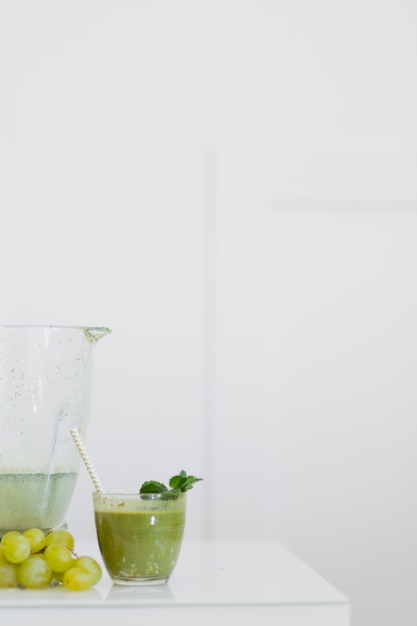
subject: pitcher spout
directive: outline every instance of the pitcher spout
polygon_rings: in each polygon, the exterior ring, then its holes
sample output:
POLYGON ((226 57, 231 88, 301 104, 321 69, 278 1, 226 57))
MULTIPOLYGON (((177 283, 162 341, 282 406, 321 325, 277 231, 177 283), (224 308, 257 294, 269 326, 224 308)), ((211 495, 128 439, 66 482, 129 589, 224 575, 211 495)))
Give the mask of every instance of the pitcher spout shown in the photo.
POLYGON ((111 329, 104 327, 85 327, 83 330, 88 340, 92 343, 94 343, 111 333, 111 329))

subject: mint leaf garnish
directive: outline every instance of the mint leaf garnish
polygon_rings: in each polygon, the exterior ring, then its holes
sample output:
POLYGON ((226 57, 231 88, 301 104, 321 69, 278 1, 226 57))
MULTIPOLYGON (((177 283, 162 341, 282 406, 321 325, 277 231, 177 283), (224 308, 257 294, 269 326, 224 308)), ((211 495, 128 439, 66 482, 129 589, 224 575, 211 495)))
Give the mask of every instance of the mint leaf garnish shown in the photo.
POLYGON ((179 474, 172 477, 169 482, 169 486, 173 489, 177 489, 183 492, 189 490, 193 487, 194 483, 202 480, 202 478, 197 478, 193 476, 187 476, 186 472, 183 469, 179 474))
POLYGON ((189 475, 183 470, 178 474, 171 477, 169 481, 170 490, 162 483, 158 481, 147 481, 142 484, 139 491, 140 494, 153 494, 157 493, 162 494, 162 498, 176 498, 183 492, 190 490, 196 482, 203 480, 204 479, 189 475))
POLYGON ((162 483, 157 481, 146 481, 141 485, 139 493, 143 494, 144 493, 162 493, 167 491, 168 490, 166 486, 162 483))

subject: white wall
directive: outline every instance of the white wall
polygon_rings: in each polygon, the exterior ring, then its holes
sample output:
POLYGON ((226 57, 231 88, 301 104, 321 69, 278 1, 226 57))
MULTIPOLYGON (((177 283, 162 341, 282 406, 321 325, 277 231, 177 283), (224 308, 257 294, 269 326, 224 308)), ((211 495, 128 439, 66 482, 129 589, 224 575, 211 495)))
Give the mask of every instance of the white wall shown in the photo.
MULTIPOLYGON (((412 2, 380 2, 162 1, 0 2, 0 323, 108 325, 114 332, 96 346, 94 393, 88 447, 105 487, 166 476, 182 467, 206 478, 189 499, 188 534, 194 537, 258 537, 260 516, 263 535, 283 540, 333 583, 352 597, 354 626, 416 624, 417 511, 414 499, 416 393, 416 185, 416 9, 412 2)), ((82 470, 67 521, 79 537, 92 533, 90 481, 82 470)))

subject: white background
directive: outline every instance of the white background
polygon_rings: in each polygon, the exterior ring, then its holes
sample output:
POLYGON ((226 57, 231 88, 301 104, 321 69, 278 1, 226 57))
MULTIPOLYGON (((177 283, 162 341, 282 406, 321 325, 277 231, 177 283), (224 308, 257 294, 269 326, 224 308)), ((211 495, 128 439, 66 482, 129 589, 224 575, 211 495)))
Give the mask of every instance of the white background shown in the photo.
MULTIPOLYGON (((416 7, 412 1, 166 1, 103 0, 32 2, 0 0, 0 323, 5 324, 108 325, 114 332, 96 346, 92 411, 88 441, 89 452, 106 488, 165 478, 182 468, 205 478, 189 496, 188 537, 267 537, 282 540, 352 599, 354 626, 414 626, 417 619, 416 389, 417 371, 417 182, 416 7)), ((92 536, 91 482, 82 469, 67 521, 77 537, 92 536)))

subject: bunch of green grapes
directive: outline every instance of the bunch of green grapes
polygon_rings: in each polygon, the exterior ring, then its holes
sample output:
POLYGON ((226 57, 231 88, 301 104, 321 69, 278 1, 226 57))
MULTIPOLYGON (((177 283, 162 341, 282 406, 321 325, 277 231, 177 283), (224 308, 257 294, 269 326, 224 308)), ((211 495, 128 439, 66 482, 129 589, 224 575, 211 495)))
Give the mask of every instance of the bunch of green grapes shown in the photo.
POLYGON ((31 589, 39 589, 60 584, 70 590, 79 591, 87 589, 94 585, 100 580, 102 573, 100 565, 90 556, 77 556, 74 550, 74 537, 67 529, 53 530, 45 534, 40 528, 32 528, 23 532, 15 531, 9 531, 2 536, 0 543, 0 587, 6 588, 15 587, 21 587, 31 589))

